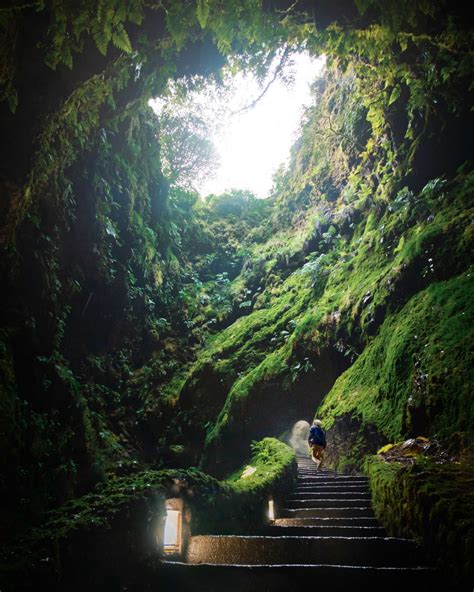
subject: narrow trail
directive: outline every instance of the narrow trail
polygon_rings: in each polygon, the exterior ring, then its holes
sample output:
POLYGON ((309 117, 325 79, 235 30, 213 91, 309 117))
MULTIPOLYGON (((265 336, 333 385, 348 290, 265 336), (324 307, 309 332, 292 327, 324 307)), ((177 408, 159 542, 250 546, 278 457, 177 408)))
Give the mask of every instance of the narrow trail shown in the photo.
POLYGON ((299 590, 308 587, 323 586, 332 591, 343 590, 367 590, 370 585, 385 590, 402 590, 437 589, 439 574, 427 566, 420 548, 412 540, 389 537, 374 516, 367 477, 343 475, 329 470, 317 471, 315 464, 308 458, 298 456, 298 481, 295 489, 287 498, 278 518, 270 525, 251 535, 203 535, 191 537, 184 562, 166 562, 163 571, 167 584, 175 590, 233 590, 265 592, 299 590))

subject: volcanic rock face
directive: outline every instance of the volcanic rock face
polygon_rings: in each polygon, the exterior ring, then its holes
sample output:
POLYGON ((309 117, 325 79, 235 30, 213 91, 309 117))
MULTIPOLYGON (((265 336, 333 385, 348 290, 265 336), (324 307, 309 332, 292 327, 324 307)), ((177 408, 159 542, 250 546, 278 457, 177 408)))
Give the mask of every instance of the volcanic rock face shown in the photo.
POLYGON ((387 440, 383 435, 378 432, 374 425, 367 425, 362 428, 360 421, 356 418, 349 414, 345 414, 336 418, 331 428, 327 430, 327 447, 325 451, 325 466, 338 466, 339 470, 350 473, 351 472, 357 470, 357 458, 361 458, 367 455, 375 454, 382 445, 386 444, 387 440))
MULTIPOLYGON (((0 389, 1 393, 0 460, 0 535, 2 542, 42 521, 44 513, 121 476, 128 479, 142 470, 200 466, 216 476, 226 476, 247 459, 252 441, 288 432, 295 450, 305 453, 307 424, 298 420, 319 416, 328 435, 325 463, 341 472, 359 471, 380 446, 422 436, 440 444, 442 467, 432 458, 415 458, 399 474, 396 463, 379 460, 371 475, 380 495, 377 509, 394 528, 402 523, 409 533, 452 549, 449 561, 471 556, 471 477, 474 422, 472 346, 474 324, 472 114, 472 34, 469 20, 458 3, 430 3, 320 2, 315 14, 294 13, 311 3, 258 2, 121 2, 77 3, 62 1, 15 4, 0 10, 0 187, 4 197, 0 206, 0 389), (315 55, 328 55, 327 73, 313 87, 313 102, 306 112, 286 169, 277 173, 272 198, 260 201, 243 189, 202 200, 191 188, 177 185, 163 167, 164 129, 148 105, 149 98, 163 94, 173 76, 217 73, 225 58, 262 74, 274 56, 285 55, 297 40, 315 55), (393 493, 403 484, 403 504, 393 493)), ((458 572, 473 571, 468 558, 458 572)), ((200 81, 184 81, 186 93, 200 81)))

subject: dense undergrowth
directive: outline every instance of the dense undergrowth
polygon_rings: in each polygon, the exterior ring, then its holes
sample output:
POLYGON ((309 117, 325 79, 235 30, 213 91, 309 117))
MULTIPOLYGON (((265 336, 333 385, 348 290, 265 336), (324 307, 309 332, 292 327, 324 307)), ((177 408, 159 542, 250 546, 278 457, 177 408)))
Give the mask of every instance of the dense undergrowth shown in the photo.
POLYGON ((268 438, 252 444, 252 453, 248 461, 254 472, 243 479, 244 467, 222 482, 194 468, 141 471, 136 465, 130 474, 98 485, 93 492, 66 503, 58 510, 49 513, 41 526, 29 531, 11 545, 2 548, 1 556, 2 586, 9 590, 30 590, 43 586, 53 590, 82 590, 85 586, 102 587, 109 591, 120 585, 135 590, 148 589, 162 555, 165 502, 167 498, 182 498, 192 533, 247 532, 261 527, 267 519, 268 501, 270 497, 276 500, 283 499, 295 482, 297 469, 295 453, 290 447, 274 439, 268 438))
MULTIPOLYGON (((66 0, 53 3, 36 2, 0 9, 0 90, 2 126, 0 186, 6 197, 0 206, 2 300, 0 341, 1 397, 0 463, 1 539, 40 523, 50 508, 75 508, 75 500, 100 489, 115 499, 115 485, 132 497, 153 477, 159 489, 170 476, 159 471, 179 468, 198 482, 205 477, 187 468, 199 465, 218 478, 237 468, 246 457, 251 440, 284 435, 295 421, 320 415, 329 433, 327 463, 342 470, 355 470, 383 444, 411 436, 432 436, 461 456, 472 446, 472 236, 473 232, 472 113, 472 31, 463 9, 445 2, 321 2, 316 17, 304 4, 214 1, 145 3, 111 0, 79 3, 66 0), (202 200, 190 187, 180 186, 163 162, 164 131, 147 100, 165 92, 169 79, 215 76, 225 61, 232 72, 251 67, 262 80, 276 57, 303 49, 328 58, 326 74, 313 85, 313 105, 307 109, 287 167, 277 173, 271 198, 262 201, 240 190, 202 200)), ((426 468, 427 482, 417 480, 416 471, 382 467, 392 484, 385 489, 373 468, 374 495, 384 496, 386 522, 407 518, 413 535, 428 537, 418 515, 400 515, 392 488, 403 481, 406 503, 417 506, 416 495, 424 486, 443 489, 453 467, 426 468)), ((450 541, 457 529, 433 534, 432 541, 450 541)), ((438 503, 432 497, 422 505, 427 516, 438 503)), ((252 462, 268 464, 263 448, 252 462)), ((465 481, 451 478, 453 491, 465 481)))

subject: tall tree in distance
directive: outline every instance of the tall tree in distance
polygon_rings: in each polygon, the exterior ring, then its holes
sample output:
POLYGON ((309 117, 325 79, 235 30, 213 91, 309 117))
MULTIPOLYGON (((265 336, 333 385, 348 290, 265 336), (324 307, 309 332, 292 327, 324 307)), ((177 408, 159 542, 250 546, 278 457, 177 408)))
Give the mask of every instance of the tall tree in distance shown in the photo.
POLYGON ((219 118, 219 113, 212 110, 212 106, 223 104, 218 100, 214 100, 210 95, 217 92, 217 87, 212 84, 209 92, 202 92, 203 81, 197 78, 192 79, 180 79, 169 84, 167 95, 154 103, 159 120, 160 131, 159 136, 163 170, 171 186, 187 190, 197 190, 205 179, 213 175, 219 166, 219 157, 211 137, 219 118))

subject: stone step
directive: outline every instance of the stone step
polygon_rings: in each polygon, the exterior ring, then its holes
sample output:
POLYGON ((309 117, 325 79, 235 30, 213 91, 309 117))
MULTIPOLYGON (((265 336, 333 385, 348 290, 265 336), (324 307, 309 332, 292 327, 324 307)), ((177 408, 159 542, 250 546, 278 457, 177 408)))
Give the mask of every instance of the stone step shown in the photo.
POLYGON ((275 523, 258 533, 273 536, 309 536, 332 537, 336 536, 351 537, 363 537, 380 536, 385 537, 387 534, 384 528, 379 526, 357 526, 351 525, 347 526, 337 525, 301 525, 297 519, 281 519, 281 521, 275 521, 275 523), (287 520, 290 524, 284 525, 287 520))
POLYGON ((356 480, 352 481, 340 481, 335 479, 333 480, 324 480, 324 481, 313 478, 302 478, 297 480, 296 485, 296 489, 309 486, 313 487, 330 486, 342 486, 347 487, 352 485, 363 486, 368 488, 368 483, 365 481, 356 480))
POLYGON ((328 476, 328 477, 317 475, 309 475, 304 475, 298 476, 298 482, 313 481, 321 483, 326 482, 331 484, 334 483, 345 483, 350 484, 357 483, 361 483, 368 484, 368 478, 361 476, 328 476))
POLYGON ((320 474, 335 475, 340 474, 336 472, 331 470, 327 470, 323 468, 318 468, 314 463, 311 465, 299 465, 298 468, 298 472, 312 472, 320 474))
POLYGON ((379 523, 375 517, 360 517, 334 516, 332 517, 302 517, 278 518, 272 523, 277 526, 348 526, 353 527, 357 526, 376 527, 380 527, 379 523))
POLYGON ((323 469, 318 469, 315 467, 299 467, 298 470, 298 474, 313 474, 317 475, 328 476, 328 477, 341 475, 337 473, 332 471, 326 471, 323 469))
POLYGON ((334 479, 339 477, 336 475, 325 475, 318 472, 304 472, 298 471, 298 478, 305 478, 312 477, 320 479, 334 479))
POLYGON ((315 466, 311 466, 305 467, 299 466, 298 469, 298 474, 303 473, 307 473, 323 475, 330 476, 338 475, 339 474, 334 471, 330 471, 322 469, 319 469, 315 466))
POLYGON ((361 491, 370 493, 370 488, 365 484, 356 484, 352 485, 348 484, 336 484, 330 485, 318 484, 314 485, 308 484, 297 486, 293 491, 296 493, 303 492, 307 492, 308 490, 321 491, 345 491, 349 492, 356 491, 361 491))
POLYGON ((373 518, 374 514, 371 506, 360 506, 358 507, 329 507, 321 508, 313 507, 293 509, 294 508, 283 508, 280 513, 280 518, 294 518, 317 517, 323 518, 330 517, 366 517, 373 518))
POLYGON ((288 496, 287 499, 297 500, 298 499, 308 499, 326 498, 331 497, 335 499, 349 498, 353 498, 357 497, 366 499, 370 499, 370 491, 348 491, 344 489, 326 490, 322 491, 316 488, 314 491, 295 491, 288 496))
POLYGON ((371 494, 369 491, 359 490, 333 489, 322 489, 316 488, 314 489, 296 490, 289 495, 287 499, 302 499, 322 497, 344 498, 345 497, 349 498, 360 497, 371 501, 371 494))
MULTIPOLYGON (((297 463, 298 467, 303 466, 310 466, 316 468, 317 468, 317 463, 311 459, 311 458, 308 454, 308 457, 300 459, 298 459, 297 463)), ((327 466, 323 465, 323 469, 328 471, 332 471, 335 472, 334 470, 327 466)))
POLYGON ((190 538, 186 555, 187 563, 236 564, 293 564, 297 563, 310 564, 319 564, 328 563, 344 565, 400 566, 417 566, 423 563, 421 552, 414 542, 406 539, 375 537, 348 537, 292 536, 265 536, 199 535, 190 538))
POLYGON ((229 565, 189 564, 174 562, 164 562, 156 575, 160 590, 175 592, 221 592, 225 590, 231 592, 300 592, 304 589, 317 587, 335 592, 343 592, 374 589, 381 589, 385 592, 394 592, 430 589, 435 590, 450 588, 443 586, 441 576, 429 568, 414 568, 335 565, 331 564, 321 565, 288 564, 270 565, 229 565))
POLYGON ((304 491, 300 492, 300 491, 290 494, 286 499, 292 501, 312 499, 314 500, 331 498, 336 499, 370 499, 371 495, 369 491, 351 491, 339 490, 321 491, 317 490, 312 492, 304 491))
POLYGON ((335 473, 338 472, 325 465, 324 460, 322 467, 318 469, 318 464, 310 459, 310 458, 301 461, 297 463, 298 468, 306 468, 316 470, 320 470, 322 471, 335 473))
POLYGON ((349 497, 356 497, 360 496, 371 500, 371 492, 366 490, 357 490, 341 488, 337 489, 333 488, 327 489, 311 488, 309 489, 299 489, 289 494, 288 499, 301 499, 311 497, 331 497, 338 498, 346 496, 349 497))
POLYGON ((339 476, 335 474, 323 474, 319 472, 315 471, 314 472, 306 471, 298 471, 298 474, 297 474, 299 478, 308 477, 313 477, 323 479, 331 479, 336 478, 339 476))
POLYGON ((354 498, 356 497, 339 499, 324 497, 319 497, 321 498, 303 499, 292 500, 286 499, 286 508, 290 509, 305 508, 349 508, 354 507, 358 508, 363 507, 370 507, 368 498, 354 498))
POLYGON ((312 474, 330 477, 338 476, 342 477, 361 476, 367 476, 360 473, 348 474, 338 473, 334 471, 327 471, 323 469, 319 469, 315 467, 298 467, 298 474, 312 474))
POLYGON ((331 475, 327 474, 327 475, 322 474, 318 472, 308 472, 310 471, 304 472, 298 471, 298 478, 302 478, 313 477, 321 479, 334 479, 339 477, 335 474, 331 475))

